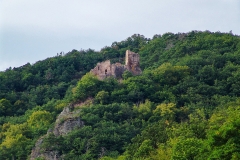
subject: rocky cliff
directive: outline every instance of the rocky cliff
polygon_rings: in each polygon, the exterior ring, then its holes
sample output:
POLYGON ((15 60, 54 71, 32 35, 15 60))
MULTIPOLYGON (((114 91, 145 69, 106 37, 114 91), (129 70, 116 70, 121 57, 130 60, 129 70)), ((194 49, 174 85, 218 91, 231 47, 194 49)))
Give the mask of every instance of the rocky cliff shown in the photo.
POLYGON ((63 136, 70 132, 71 131, 77 128, 81 128, 84 124, 84 123, 78 116, 79 110, 72 111, 73 109, 72 105, 67 107, 65 107, 62 112, 58 116, 53 129, 49 129, 48 134, 40 138, 36 143, 34 148, 33 148, 31 153, 30 160, 33 160, 37 158, 42 158, 46 160, 58 160, 62 159, 62 155, 59 155, 58 151, 47 150, 43 151, 41 150, 41 146, 44 140, 44 137, 45 137, 49 134, 53 133, 55 135, 53 136, 58 136, 62 135, 63 136))

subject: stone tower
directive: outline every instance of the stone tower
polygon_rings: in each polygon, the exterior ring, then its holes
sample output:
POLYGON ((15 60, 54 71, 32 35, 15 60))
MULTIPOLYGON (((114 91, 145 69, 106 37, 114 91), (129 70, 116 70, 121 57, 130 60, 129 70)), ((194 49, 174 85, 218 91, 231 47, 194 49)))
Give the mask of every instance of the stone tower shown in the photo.
POLYGON ((140 62, 139 64, 140 57, 138 53, 130 52, 132 51, 127 50, 126 53, 125 61, 125 65, 127 69, 128 70, 134 75, 138 75, 142 73, 141 69, 140 68, 140 62))

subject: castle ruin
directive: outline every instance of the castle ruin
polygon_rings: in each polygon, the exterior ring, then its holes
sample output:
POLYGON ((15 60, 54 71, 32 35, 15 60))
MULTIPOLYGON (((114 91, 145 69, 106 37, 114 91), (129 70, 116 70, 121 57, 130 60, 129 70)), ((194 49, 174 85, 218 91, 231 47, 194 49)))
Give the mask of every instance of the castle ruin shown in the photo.
POLYGON ((124 71, 128 70, 129 71, 134 75, 138 75, 142 73, 139 62, 140 58, 138 53, 130 52, 132 51, 127 50, 126 52, 125 61, 125 65, 120 64, 122 63, 117 63, 111 64, 109 60, 99 63, 97 63, 97 66, 93 69, 90 72, 97 76, 100 80, 102 80, 108 77, 121 78, 124 71))

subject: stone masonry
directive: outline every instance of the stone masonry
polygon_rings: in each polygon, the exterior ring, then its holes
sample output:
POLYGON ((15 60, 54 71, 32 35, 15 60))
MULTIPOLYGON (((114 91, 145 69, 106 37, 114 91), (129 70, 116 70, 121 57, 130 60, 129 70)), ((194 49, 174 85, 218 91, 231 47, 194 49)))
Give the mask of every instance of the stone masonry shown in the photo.
POLYGON ((109 60, 96 64, 98 65, 93 69, 90 72, 97 76, 100 80, 102 80, 108 77, 121 78, 124 71, 128 70, 129 71, 134 75, 138 75, 142 73, 141 68, 140 70, 139 60, 140 58, 138 53, 130 52, 132 51, 127 50, 126 53, 125 61, 125 65, 120 64, 122 63, 117 63, 111 64, 109 60))
POLYGON ((140 57, 138 53, 130 52, 132 51, 127 50, 126 53, 125 61, 125 65, 126 69, 132 73, 134 75, 138 75, 142 73, 140 66, 139 60, 140 62, 140 57))

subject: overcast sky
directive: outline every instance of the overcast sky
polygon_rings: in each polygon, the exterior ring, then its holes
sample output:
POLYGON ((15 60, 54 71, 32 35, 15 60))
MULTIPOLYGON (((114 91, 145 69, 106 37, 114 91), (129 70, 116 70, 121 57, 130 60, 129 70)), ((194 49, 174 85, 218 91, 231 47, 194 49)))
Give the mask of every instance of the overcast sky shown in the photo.
POLYGON ((62 51, 66 53, 74 49, 78 50, 91 48, 98 51, 105 46, 109 46, 115 41, 121 41, 134 34, 141 34, 148 38, 152 38, 156 34, 162 34, 168 32, 178 33, 179 32, 188 32, 193 30, 197 30, 206 31, 204 30, 228 32, 232 29, 233 34, 240 35, 240 0, 120 0, 116 1, 112 0, 0 0, 0 72, 10 67, 19 67, 29 62, 32 64, 39 60, 42 60, 56 55, 62 51))

